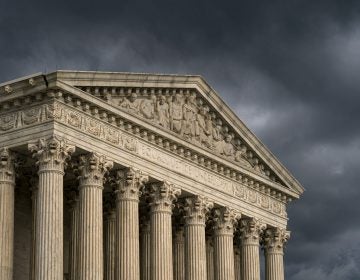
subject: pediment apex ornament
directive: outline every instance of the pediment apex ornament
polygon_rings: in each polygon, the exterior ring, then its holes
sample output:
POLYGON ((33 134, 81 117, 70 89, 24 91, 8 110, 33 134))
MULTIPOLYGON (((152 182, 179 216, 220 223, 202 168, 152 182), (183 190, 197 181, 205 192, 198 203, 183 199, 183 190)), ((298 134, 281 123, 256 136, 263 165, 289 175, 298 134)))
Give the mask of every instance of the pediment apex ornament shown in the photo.
POLYGON ((66 139, 57 136, 53 136, 46 139, 45 138, 41 138, 38 140, 28 143, 28 148, 32 155, 37 161, 36 164, 40 166, 40 171, 44 168, 52 168, 60 167, 60 170, 63 171, 67 164, 67 161, 71 158, 71 154, 75 152, 75 146, 71 145, 68 145, 66 139))

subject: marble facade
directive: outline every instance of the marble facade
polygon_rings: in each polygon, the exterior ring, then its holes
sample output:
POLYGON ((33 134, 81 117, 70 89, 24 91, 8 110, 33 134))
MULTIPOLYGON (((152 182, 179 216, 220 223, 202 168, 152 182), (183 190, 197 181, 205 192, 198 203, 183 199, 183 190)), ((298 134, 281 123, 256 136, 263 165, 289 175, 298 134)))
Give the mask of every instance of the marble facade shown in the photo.
POLYGON ((200 76, 161 75, 126 73, 57 71, 49 74, 37 74, 0 84, 0 279, 58 280, 62 279, 101 280, 260 280, 260 254, 262 248, 265 256, 265 278, 273 280, 284 280, 284 247, 291 233, 287 230, 287 204, 301 196, 303 190, 302 186, 225 104, 214 90, 200 76))

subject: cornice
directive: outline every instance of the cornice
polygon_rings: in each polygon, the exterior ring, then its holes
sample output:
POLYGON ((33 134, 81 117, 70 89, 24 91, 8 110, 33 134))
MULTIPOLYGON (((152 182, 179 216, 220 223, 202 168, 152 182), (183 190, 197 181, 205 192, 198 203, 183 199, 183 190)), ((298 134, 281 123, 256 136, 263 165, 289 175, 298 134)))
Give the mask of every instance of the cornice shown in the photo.
POLYGON ((210 165, 212 170, 216 169, 222 173, 230 175, 236 171, 240 170, 241 174, 240 178, 257 186, 259 181, 271 188, 270 192, 281 192, 293 198, 298 198, 303 190, 298 183, 255 136, 246 127, 220 98, 216 92, 209 86, 201 76, 156 75, 146 74, 123 73, 58 71, 44 76, 39 74, 32 77, 15 81, 15 85, 11 85, 11 82, 2 84, 0 88, 0 108, 6 111, 15 106, 19 107, 23 104, 28 104, 43 99, 39 95, 46 90, 54 92, 61 89, 73 95, 82 106, 86 102, 90 108, 116 119, 120 116, 123 117, 124 127, 136 127, 150 131, 154 130, 154 126, 136 116, 126 113, 116 106, 76 88, 73 85, 84 85, 103 86, 108 88, 121 86, 136 87, 159 87, 170 86, 175 87, 183 86, 184 88, 195 89, 200 93, 213 108, 225 108, 221 112, 221 116, 227 124, 231 128, 244 139, 247 145, 254 151, 260 151, 261 157, 275 174, 288 185, 293 186, 293 190, 285 188, 277 183, 260 176, 244 166, 240 167, 224 159, 181 139, 169 131, 163 131, 157 126, 152 137, 166 139, 171 143, 175 143, 180 154, 190 154, 190 158, 201 155, 205 158, 214 159, 210 165), (4 85, 9 85, 14 89, 9 93, 4 92, 4 85), (29 103, 29 95, 33 96, 29 103), (30 82, 31 78, 36 82, 30 82))

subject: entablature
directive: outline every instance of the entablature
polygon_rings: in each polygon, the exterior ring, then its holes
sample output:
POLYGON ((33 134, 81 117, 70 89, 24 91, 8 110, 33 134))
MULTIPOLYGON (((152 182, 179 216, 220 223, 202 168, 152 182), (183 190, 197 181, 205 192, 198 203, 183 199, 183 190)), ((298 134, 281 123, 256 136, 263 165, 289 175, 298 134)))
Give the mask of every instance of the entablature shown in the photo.
POLYGON ((72 109, 67 116, 65 121, 67 125, 79 128, 82 124, 82 119, 81 114, 94 117, 89 120, 87 131, 98 136, 105 132, 99 127, 98 120, 108 124, 106 140, 110 142, 115 142, 118 136, 118 129, 123 130, 139 138, 199 165, 214 173, 233 179, 249 187, 262 192, 280 201, 285 202, 297 197, 291 190, 284 188, 279 184, 251 171, 243 166, 239 166, 234 162, 230 162, 219 156, 213 154, 171 134, 165 132, 157 127, 152 125, 136 116, 123 111, 78 89, 70 87, 69 89, 65 90, 59 87, 54 87, 43 91, 27 94, 1 102, 0 121, 0 130, 7 131, 47 121, 58 121, 62 114, 61 106, 65 106, 72 109))

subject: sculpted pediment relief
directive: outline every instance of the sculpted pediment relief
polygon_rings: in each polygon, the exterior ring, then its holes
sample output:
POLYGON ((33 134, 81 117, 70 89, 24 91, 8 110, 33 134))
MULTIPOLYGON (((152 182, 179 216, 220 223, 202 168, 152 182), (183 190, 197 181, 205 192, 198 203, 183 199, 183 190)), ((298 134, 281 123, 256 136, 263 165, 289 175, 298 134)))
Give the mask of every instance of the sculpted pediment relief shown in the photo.
POLYGON ((186 89, 124 88, 113 89, 93 87, 81 87, 82 90, 104 99, 120 109, 137 116, 169 132, 174 133, 183 140, 203 148, 221 157, 234 163, 250 169, 261 175, 276 181, 276 177, 254 153, 246 144, 244 140, 226 125, 217 111, 213 108, 194 90, 186 89))
MULTIPOLYGON (((12 107, 19 108, 20 103, 27 105, 41 101, 43 92, 48 94, 49 98, 55 97, 85 113, 93 116, 97 119, 108 121, 110 124, 130 130, 134 129, 134 134, 146 138, 151 142, 155 140, 163 141, 165 148, 196 161, 211 169, 227 176, 234 176, 237 172, 237 165, 242 171, 241 180, 246 184, 254 179, 290 192, 294 197, 298 197, 303 191, 302 187, 286 169, 226 105, 212 88, 199 76, 156 75, 146 74, 93 72, 57 71, 46 75, 35 75, 31 77, 5 83, 0 88, 0 96, 1 108, 9 113, 0 114, 0 131, 8 131, 15 128, 40 122, 48 112, 30 107, 20 112, 13 111, 12 107), (61 92, 65 92, 65 96, 61 98, 61 92), (7 90, 10 86, 11 91, 7 90)), ((72 126, 81 128, 84 126, 93 134, 99 135, 103 132, 91 121, 85 125, 76 110, 67 116, 67 123, 72 126)), ((112 140, 111 132, 106 136, 112 140)))

